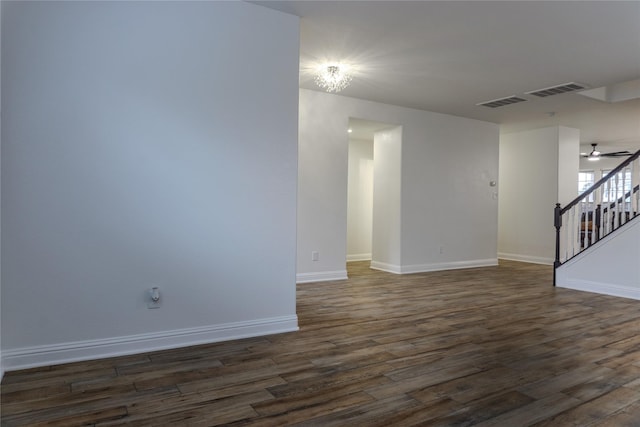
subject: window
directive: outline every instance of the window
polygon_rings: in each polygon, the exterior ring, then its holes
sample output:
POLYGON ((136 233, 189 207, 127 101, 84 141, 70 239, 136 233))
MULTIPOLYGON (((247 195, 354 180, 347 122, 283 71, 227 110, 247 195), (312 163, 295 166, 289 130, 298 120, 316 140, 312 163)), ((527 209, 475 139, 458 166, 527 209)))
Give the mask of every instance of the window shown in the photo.
MULTIPOLYGON (((580 196, 582 194, 593 185, 595 181, 595 175, 593 171, 585 171, 583 172, 579 172, 578 183, 578 190, 580 196)), ((593 192, 588 196, 588 200, 583 200, 583 202, 593 202, 594 198, 593 192)))
POLYGON ((579 172, 578 185, 579 190, 579 194, 583 193, 594 184, 594 180, 595 176, 593 171, 587 171, 583 172, 579 172))

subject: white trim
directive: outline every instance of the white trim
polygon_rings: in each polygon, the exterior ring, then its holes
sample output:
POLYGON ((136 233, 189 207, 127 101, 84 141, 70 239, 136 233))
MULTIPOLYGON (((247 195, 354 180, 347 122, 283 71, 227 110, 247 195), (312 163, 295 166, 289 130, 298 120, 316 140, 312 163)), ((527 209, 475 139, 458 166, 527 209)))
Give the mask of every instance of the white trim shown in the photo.
POLYGON ((556 286, 558 287, 601 294, 638 300, 640 300, 640 288, 636 288, 612 284, 587 281, 583 280, 567 279, 564 282, 563 278, 557 277, 557 281, 556 286))
POLYGON ((401 267, 401 273, 415 273, 437 271, 446 270, 461 269, 483 267, 494 266, 498 265, 498 258, 492 258, 490 259, 484 259, 465 261, 459 261, 440 263, 427 264, 409 265, 401 267))
POLYGON ((346 258, 347 262, 358 261, 369 261, 373 258, 371 253, 364 253, 362 254, 348 254, 346 258))
POLYGON ((271 318, 209 326, 126 336, 113 338, 82 341, 5 350, 2 355, 2 367, 8 371, 73 362, 120 356, 218 342, 294 331, 298 331, 298 320, 296 315, 271 318))
POLYGON ((296 283, 306 283, 328 281, 340 280, 344 280, 348 279, 346 270, 340 270, 338 271, 317 272, 313 273, 298 273, 296 276, 296 283))
POLYGON ((537 264, 550 265, 554 265, 554 259, 552 258, 534 256, 515 254, 498 252, 498 258, 500 259, 516 261, 531 263, 537 264))
POLYGON ((371 268, 396 274, 410 274, 415 273, 437 271, 457 269, 475 268, 480 267, 494 266, 498 265, 498 258, 492 258, 490 259, 485 259, 466 261, 459 261, 439 263, 408 265, 397 265, 374 261, 371 262, 371 268))
POLYGON ((392 264, 390 264, 372 260, 370 266, 371 269, 373 269, 387 272, 395 274, 402 274, 401 266, 392 264))

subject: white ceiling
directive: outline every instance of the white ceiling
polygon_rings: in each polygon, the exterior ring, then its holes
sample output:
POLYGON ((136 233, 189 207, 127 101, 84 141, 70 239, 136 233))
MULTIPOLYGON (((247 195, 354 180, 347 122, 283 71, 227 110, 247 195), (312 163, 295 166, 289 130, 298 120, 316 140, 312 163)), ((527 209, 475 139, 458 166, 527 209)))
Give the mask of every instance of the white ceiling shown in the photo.
POLYGON ((253 1, 259 4, 301 17, 300 87, 317 91, 312 71, 318 63, 334 60, 350 63, 355 69, 352 84, 339 94, 351 97, 500 123, 503 133, 552 125, 563 125, 581 129, 581 143, 598 142, 609 149, 640 149, 640 98, 610 104, 571 92, 542 99, 529 96, 524 92, 570 82, 577 82, 595 88, 640 79, 640 1, 611 2, 607 1, 516 1, 506 2, 464 1, 253 1), (523 96, 530 101, 494 109, 475 104, 511 95, 523 96))

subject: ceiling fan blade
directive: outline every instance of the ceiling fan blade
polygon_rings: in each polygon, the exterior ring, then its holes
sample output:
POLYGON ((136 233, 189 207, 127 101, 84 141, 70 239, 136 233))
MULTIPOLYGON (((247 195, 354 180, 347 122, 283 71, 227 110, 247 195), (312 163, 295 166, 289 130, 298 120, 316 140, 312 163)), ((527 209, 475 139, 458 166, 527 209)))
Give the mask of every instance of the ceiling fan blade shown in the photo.
POLYGON ((615 157, 628 156, 633 154, 627 151, 617 151, 619 152, 602 153, 601 156, 610 157, 615 157))

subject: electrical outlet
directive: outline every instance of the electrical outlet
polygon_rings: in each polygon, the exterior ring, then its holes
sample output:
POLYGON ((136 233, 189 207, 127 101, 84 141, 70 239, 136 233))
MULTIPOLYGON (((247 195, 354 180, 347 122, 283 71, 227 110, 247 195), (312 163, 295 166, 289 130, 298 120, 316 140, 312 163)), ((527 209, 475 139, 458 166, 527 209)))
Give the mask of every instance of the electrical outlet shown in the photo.
POLYGON ((444 246, 439 246, 439 254, 443 254, 444 252, 444 246))
POLYGON ((311 256, 311 260, 314 261, 318 261, 319 259, 319 252, 317 251, 312 251, 311 256))

